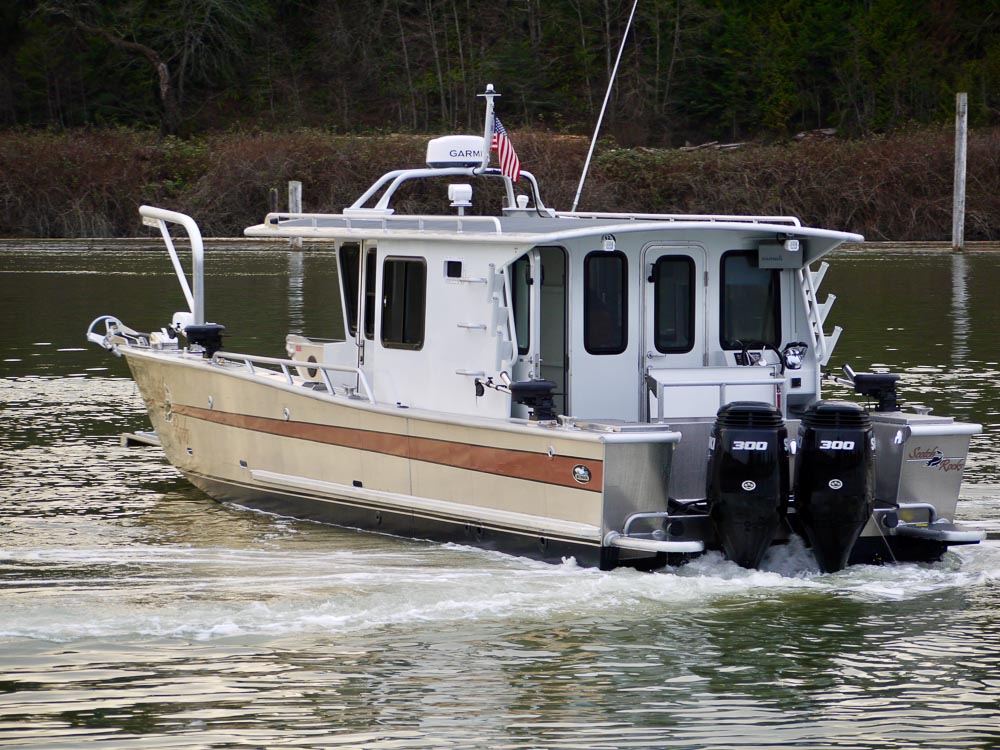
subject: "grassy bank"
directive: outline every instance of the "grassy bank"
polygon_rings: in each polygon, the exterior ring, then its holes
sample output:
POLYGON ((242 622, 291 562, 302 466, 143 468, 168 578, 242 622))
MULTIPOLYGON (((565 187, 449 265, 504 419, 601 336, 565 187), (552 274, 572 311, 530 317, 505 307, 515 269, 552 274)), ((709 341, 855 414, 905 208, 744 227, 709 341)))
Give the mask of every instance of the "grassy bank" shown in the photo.
MULTIPOLYGON (((145 202, 192 214, 208 236, 232 236, 261 219, 268 207, 268 189, 276 186, 283 197, 288 179, 303 181, 306 211, 338 210, 352 202, 376 177, 393 168, 423 165, 426 136, 334 136, 318 131, 283 133, 227 133, 184 140, 131 130, 85 130, 62 133, 0 132, 0 237, 110 237, 143 235, 136 207, 145 202)), ((863 233, 871 240, 950 240, 954 137, 949 130, 921 130, 860 141, 830 139, 771 145, 751 145, 731 151, 599 148, 579 208, 584 209, 654 212, 792 214, 809 224, 863 233)), ((512 135, 523 166, 537 176, 548 205, 569 209, 588 145, 584 138, 520 132, 512 135)), ((1000 240, 1000 127, 970 132, 966 238, 971 241, 1000 240)), ((444 193, 417 190, 408 192, 400 209, 439 212, 444 193)))

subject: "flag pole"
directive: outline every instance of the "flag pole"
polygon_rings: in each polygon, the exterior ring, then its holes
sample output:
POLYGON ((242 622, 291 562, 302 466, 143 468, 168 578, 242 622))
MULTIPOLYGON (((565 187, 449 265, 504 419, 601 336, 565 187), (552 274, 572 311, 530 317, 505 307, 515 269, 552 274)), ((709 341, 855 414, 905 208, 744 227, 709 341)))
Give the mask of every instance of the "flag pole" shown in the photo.
POLYGON ((624 48, 639 1, 635 0, 625 30, 615 63, 612 71, 604 100, 602 106, 583 170, 572 206, 571 211, 576 211, 596 144, 598 135, 613 87, 624 48))
POLYGON ((492 145, 495 113, 494 115, 494 98, 501 95, 495 91, 492 83, 487 83, 485 93, 476 95, 486 99, 487 105, 485 119, 485 123, 483 143, 483 154, 480 169, 484 170, 489 167, 490 157, 490 153, 492 145))

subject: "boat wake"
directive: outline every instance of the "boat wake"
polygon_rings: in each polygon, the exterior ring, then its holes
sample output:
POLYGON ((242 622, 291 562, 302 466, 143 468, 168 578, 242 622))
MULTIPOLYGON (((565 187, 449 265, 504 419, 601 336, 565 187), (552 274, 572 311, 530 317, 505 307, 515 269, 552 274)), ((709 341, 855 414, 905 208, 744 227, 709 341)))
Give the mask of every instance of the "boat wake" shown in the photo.
POLYGON ((533 624, 637 622, 646 618, 678 617, 720 604, 819 596, 862 603, 916 600, 924 597, 971 591, 1000 582, 1000 543, 992 542, 950 552, 941 563, 884 566, 853 566, 834 574, 822 574, 800 539, 769 552, 760 570, 746 570, 714 553, 653 574, 621 569, 609 572, 577 566, 573 559, 551 565, 461 546, 415 543, 327 529, 305 529, 303 533, 281 535, 270 549, 142 547, 0 551, 0 582, 8 607, 0 627, 0 638, 61 641, 126 636, 204 640, 311 634, 358 634, 405 628, 438 628, 460 622, 465 627, 533 624), (318 550, 313 537, 333 535, 352 541, 337 551, 318 550))

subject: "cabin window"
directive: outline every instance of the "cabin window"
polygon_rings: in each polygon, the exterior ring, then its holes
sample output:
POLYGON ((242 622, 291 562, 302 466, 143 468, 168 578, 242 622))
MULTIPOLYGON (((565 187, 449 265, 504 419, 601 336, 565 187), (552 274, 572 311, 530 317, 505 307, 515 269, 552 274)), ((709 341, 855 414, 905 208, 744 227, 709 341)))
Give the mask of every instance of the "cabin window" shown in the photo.
POLYGON ((445 277, 451 279, 458 279, 462 277, 462 261, 458 260, 447 260, 445 263, 445 277))
POLYGON ((628 341, 627 318, 627 257, 621 252, 594 251, 584 258, 584 321, 583 332, 585 349, 589 354, 606 355, 620 354, 626 350, 628 341))
POLYGON ((369 248, 366 254, 364 300, 365 298, 364 321, 365 337, 370 340, 374 339, 376 302, 376 253, 375 248, 369 248))
POLYGON ((512 266, 512 302, 518 352, 520 356, 528 353, 530 348, 530 291, 532 283, 530 257, 526 255, 517 259, 512 266))
POLYGON ((341 277, 348 329, 351 336, 355 337, 357 333, 357 310, 360 248, 358 244, 343 244, 338 250, 339 264, 339 272, 341 277))
POLYGON ((694 300, 695 266, 693 259, 687 256, 662 256, 653 264, 652 281, 654 285, 654 340, 656 349, 662 353, 684 353, 692 350, 694 343, 694 300))
POLYGON ((390 258, 385 259, 383 267, 381 341, 386 348, 420 349, 424 343, 426 288, 426 264, 421 258, 390 258))
MULTIPOLYGON (((347 318, 347 327, 351 336, 356 338, 357 330, 359 264, 360 260, 360 247, 357 243, 343 244, 339 250, 339 270, 342 275, 344 300, 347 318)), ((374 338, 375 286, 375 248, 368 248, 365 284, 365 336, 369 339, 374 338)))
POLYGON ((780 347, 780 271, 759 268, 757 250, 727 252, 722 259, 721 279, 722 287, 720 344, 725 349, 740 349, 742 344, 757 342, 780 347))

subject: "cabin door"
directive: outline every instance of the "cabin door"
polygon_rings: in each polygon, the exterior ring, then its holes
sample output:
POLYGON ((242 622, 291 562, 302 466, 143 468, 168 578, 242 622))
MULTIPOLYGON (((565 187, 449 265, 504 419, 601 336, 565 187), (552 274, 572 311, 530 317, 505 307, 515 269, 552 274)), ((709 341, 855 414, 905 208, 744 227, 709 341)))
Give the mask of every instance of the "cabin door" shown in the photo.
MULTIPOLYGON (((697 246, 652 245, 646 248, 643 253, 644 269, 642 286, 643 336, 642 355, 644 359, 643 373, 647 375, 652 371, 668 369, 695 369, 707 366, 707 263, 705 250, 697 246)), ((639 400, 645 412, 642 417, 649 418, 650 402, 647 383, 642 383, 643 397, 639 400)))
POLYGON ((538 249, 541 270, 538 299, 539 307, 539 331, 538 336, 540 360, 539 374, 541 378, 553 381, 556 385, 554 397, 557 414, 569 414, 568 395, 567 349, 566 252, 560 247, 543 247, 538 249))
MULTIPOLYGON (((566 277, 566 253, 561 247, 542 247, 531 250, 511 265, 511 279, 517 351, 512 374, 513 380, 546 379, 556 383, 554 397, 557 413, 568 414, 567 392, 568 388, 567 355, 566 277)), ((515 406, 515 416, 527 416, 527 410, 515 406)))
MULTIPOLYGON (((338 250, 338 271, 340 277, 347 334, 352 338, 356 348, 356 355, 351 357, 352 362, 370 378, 371 358, 374 352, 375 308, 376 246, 372 242, 356 243, 342 243, 338 250)), ((351 378, 354 388, 362 389, 357 376, 351 378)), ((348 361, 337 362, 346 365, 348 361)))

